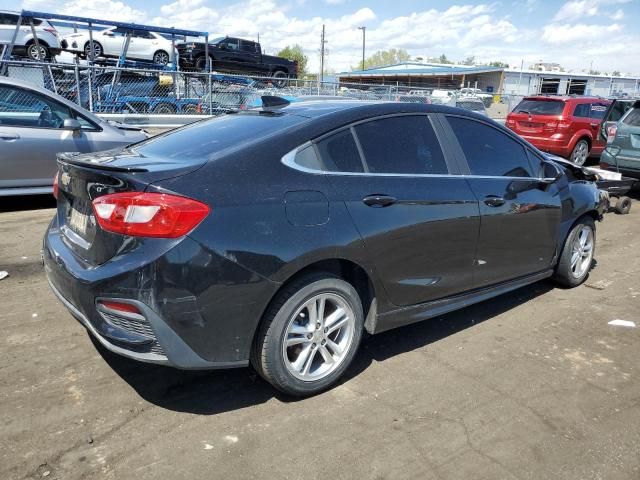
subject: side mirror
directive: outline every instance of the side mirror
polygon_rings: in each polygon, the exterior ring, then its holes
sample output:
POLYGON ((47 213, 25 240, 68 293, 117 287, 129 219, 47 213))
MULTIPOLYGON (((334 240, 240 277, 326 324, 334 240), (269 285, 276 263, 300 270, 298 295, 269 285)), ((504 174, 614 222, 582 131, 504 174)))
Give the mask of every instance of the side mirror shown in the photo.
POLYGON ((542 178, 540 179, 541 183, 550 184, 554 183, 560 179, 564 175, 564 171, 556 164, 552 162, 543 162, 542 169, 542 178))
POLYGON ((113 37, 114 35, 114 33, 112 32, 104 32, 103 35, 106 36, 113 37))
POLYGON ((81 125, 79 121, 76 119, 69 118, 65 119, 63 124, 63 128, 68 130, 77 131, 81 130, 81 125))

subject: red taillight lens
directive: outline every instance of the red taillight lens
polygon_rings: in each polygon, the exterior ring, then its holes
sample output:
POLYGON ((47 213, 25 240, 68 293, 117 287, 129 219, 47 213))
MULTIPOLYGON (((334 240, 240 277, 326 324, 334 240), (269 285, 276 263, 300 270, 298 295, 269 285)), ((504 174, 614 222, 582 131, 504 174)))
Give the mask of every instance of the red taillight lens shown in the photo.
POLYGON ((610 126, 607 130, 607 143, 612 143, 614 140, 616 136, 617 132, 617 124, 616 126, 615 124, 610 126))
POLYGON ((53 195, 55 199, 58 199, 59 191, 58 176, 59 176, 57 172, 56 173, 53 180, 53 195))
POLYGON ((124 192, 100 197, 93 201, 93 208, 97 220, 101 228, 107 231, 124 235, 148 237, 176 238, 185 235, 195 228, 208 214, 210 210, 208 206, 200 202, 188 198, 175 195, 156 193, 124 192))
POLYGON ((58 36, 58 31, 54 28, 43 28, 43 30, 50 33, 55 36, 58 36))
POLYGON ((97 303, 100 305, 111 310, 129 313, 142 314, 137 307, 131 304, 119 302, 111 301, 101 300, 97 303))

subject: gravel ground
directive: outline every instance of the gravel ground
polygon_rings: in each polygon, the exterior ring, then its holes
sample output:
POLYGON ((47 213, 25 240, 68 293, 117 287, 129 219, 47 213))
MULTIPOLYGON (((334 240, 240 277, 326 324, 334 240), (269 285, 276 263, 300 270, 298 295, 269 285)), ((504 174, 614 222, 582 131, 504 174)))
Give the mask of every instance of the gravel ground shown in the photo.
POLYGON ((187 372, 133 362, 110 353, 96 345, 49 291, 40 262, 40 240, 54 210, 47 199, 5 199, 0 216, 0 268, 11 275, 0 282, 0 426, 0 478, 98 479, 246 478, 499 479, 640 479, 640 329, 608 326, 613 318, 640 322, 640 205, 634 205, 629 216, 608 215, 598 227, 597 266, 584 286, 568 291, 543 282, 440 318, 368 338, 344 384, 313 398, 295 401, 278 394, 249 369, 205 372, 187 372))

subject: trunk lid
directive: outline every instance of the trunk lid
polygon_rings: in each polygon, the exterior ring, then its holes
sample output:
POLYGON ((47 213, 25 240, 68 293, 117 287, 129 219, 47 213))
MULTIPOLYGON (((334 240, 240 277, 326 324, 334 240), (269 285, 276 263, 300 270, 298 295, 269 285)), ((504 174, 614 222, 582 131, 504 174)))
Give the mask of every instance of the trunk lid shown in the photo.
POLYGON ((58 187, 57 218, 59 227, 65 242, 73 252, 90 266, 100 265, 140 240, 105 231, 98 225, 92 206, 92 201, 104 195, 130 191, 144 191, 150 183, 188 174, 201 166, 204 162, 189 162, 152 158, 147 158, 138 153, 126 149, 81 155, 65 153, 58 155, 58 187))
POLYGON ((545 135, 554 133, 563 122, 563 113, 565 105, 564 101, 556 99, 538 98, 524 98, 507 117, 507 126, 517 133, 528 135, 545 135))

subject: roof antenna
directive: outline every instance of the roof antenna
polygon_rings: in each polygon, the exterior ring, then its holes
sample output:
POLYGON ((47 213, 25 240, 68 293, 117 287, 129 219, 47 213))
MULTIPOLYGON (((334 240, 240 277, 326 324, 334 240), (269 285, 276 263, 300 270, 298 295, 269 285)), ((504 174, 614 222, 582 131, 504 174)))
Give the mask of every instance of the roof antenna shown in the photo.
POLYGON ((266 95, 261 96, 262 103, 263 109, 278 109, 283 108, 290 105, 290 101, 284 98, 278 96, 266 95))

